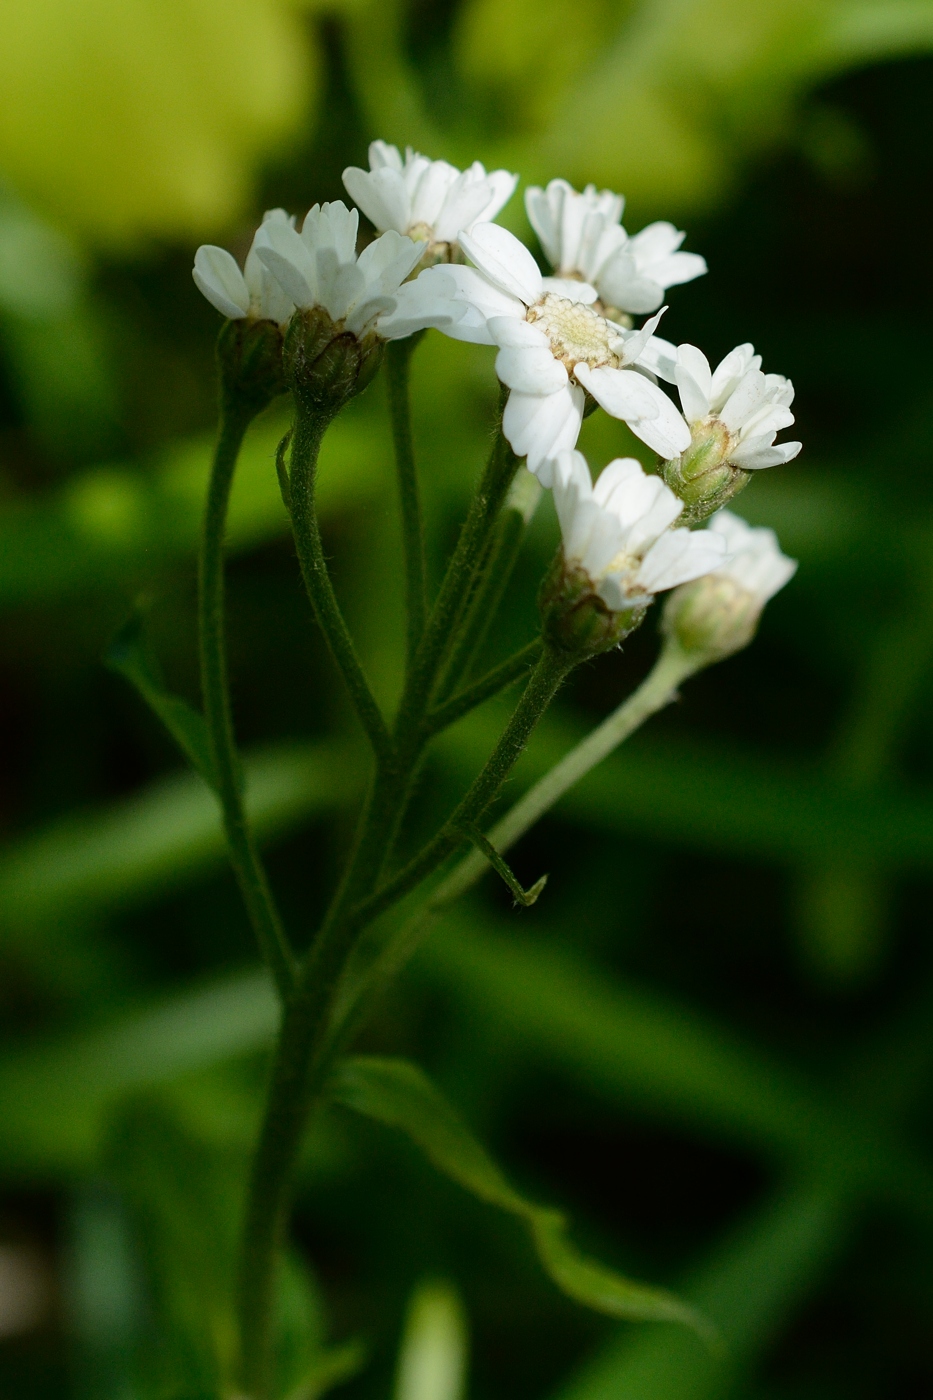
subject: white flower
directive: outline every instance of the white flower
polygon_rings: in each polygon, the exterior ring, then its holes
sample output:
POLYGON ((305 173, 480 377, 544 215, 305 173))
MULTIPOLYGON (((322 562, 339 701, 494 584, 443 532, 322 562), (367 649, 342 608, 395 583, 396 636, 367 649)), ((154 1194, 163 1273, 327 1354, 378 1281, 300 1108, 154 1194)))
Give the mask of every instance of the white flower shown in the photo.
POLYGON ((747 342, 730 352, 713 373, 704 354, 691 344, 673 346, 655 336, 641 358, 653 371, 677 386, 694 445, 705 447, 716 438, 718 460, 749 472, 792 460, 801 451, 801 442, 773 443, 777 432, 795 422, 790 406, 795 393, 791 381, 782 375, 761 373, 761 358, 747 342))
POLYGON ((409 328, 416 321, 442 329, 454 338, 499 346, 496 368, 500 379, 511 389, 502 428, 514 451, 549 485, 549 462, 560 450, 574 448, 582 422, 586 390, 611 415, 625 421, 642 440, 666 459, 687 449, 691 434, 670 398, 636 367, 660 317, 656 316, 636 333, 605 319, 595 311, 596 289, 578 281, 543 278, 530 252, 509 232, 495 224, 480 223, 460 240, 474 267, 439 265, 428 269, 400 292, 397 315, 409 328))
POLYGON ((719 533, 670 528, 681 512, 682 504, 659 477, 646 474, 636 459, 616 459, 603 470, 594 488, 586 460, 578 451, 562 451, 554 462, 553 485, 555 504, 562 531, 565 563, 578 566, 587 574, 597 594, 613 612, 649 604, 653 595, 699 577, 723 563, 727 546, 719 533))
POLYGON ((728 510, 720 510, 698 536, 710 535, 720 540, 727 554, 725 560, 697 581, 677 589, 671 596, 664 611, 663 628, 668 637, 697 666, 707 665, 740 651, 753 639, 764 606, 796 573, 797 563, 781 552, 776 535, 769 528, 754 528, 728 510))
POLYGON ((558 277, 580 277, 597 288, 602 304, 619 312, 643 314, 659 309, 666 289, 695 279, 706 271, 705 259, 696 254, 679 251, 685 235, 668 222, 655 222, 631 238, 621 226, 624 198, 606 190, 599 192, 590 184, 581 194, 564 180, 554 179, 545 188, 531 187, 525 193, 526 212, 558 277))
MULTIPOLYGON (((277 221, 264 226, 265 236, 257 246, 258 257, 298 308, 323 307, 333 321, 359 337, 373 329, 382 334, 378 318, 394 309, 397 289, 420 259, 421 246, 392 230, 373 241, 357 256, 358 212, 339 201, 313 206, 306 216, 300 234, 289 223, 277 221)), ((411 333, 405 328, 396 332, 397 336, 411 333)))
POLYGON ((782 553, 776 534, 772 529, 765 527, 752 527, 743 519, 727 510, 720 510, 710 519, 707 529, 722 537, 729 560, 714 572, 730 578, 749 595, 753 596, 760 611, 770 599, 788 583, 797 570, 797 562, 782 553))
POLYGON ((480 221, 492 221, 514 192, 518 177, 502 169, 488 173, 479 161, 462 172, 444 160, 431 160, 407 147, 404 162, 397 147, 375 140, 369 147, 370 171, 351 166, 342 173, 347 192, 379 231, 393 230, 408 235, 442 254, 457 242, 460 231, 480 221))
POLYGON ((294 220, 281 208, 266 212, 253 240, 242 272, 229 251, 213 245, 203 245, 196 251, 193 278, 200 291, 221 314, 231 319, 266 319, 284 324, 289 320, 295 305, 259 258, 258 251, 265 243, 273 226, 293 227, 294 220))

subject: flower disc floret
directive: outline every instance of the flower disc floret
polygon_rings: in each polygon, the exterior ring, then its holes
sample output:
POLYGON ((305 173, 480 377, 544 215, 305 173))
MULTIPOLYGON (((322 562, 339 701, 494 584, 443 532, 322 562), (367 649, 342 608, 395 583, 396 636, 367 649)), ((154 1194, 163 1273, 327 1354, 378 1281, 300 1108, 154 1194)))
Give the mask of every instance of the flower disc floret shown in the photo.
POLYGON ((392 229, 422 243, 422 254, 430 260, 446 261, 457 256, 459 232, 479 222, 493 220, 514 192, 518 177, 504 170, 488 172, 479 161, 463 171, 443 160, 431 160, 407 147, 404 159, 397 147, 375 140, 369 147, 370 170, 349 166, 343 173, 343 182, 351 197, 381 233, 392 229))

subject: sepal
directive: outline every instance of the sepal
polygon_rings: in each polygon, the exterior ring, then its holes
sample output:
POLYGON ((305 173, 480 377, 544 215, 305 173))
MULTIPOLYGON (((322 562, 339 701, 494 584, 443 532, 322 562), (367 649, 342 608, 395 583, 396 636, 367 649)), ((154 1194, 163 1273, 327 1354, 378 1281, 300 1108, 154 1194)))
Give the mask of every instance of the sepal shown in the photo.
POLYGON ((272 321, 242 318, 225 321, 219 334, 216 351, 224 403, 227 410, 255 416, 277 397, 287 391, 283 365, 283 333, 278 324, 272 321))
POLYGON ((384 348, 382 339, 371 333, 359 338, 336 323, 321 306, 294 313, 287 329, 284 352, 285 374, 301 409, 317 414, 334 414, 369 384, 379 368, 384 348))
POLYGON ((567 564, 560 551, 540 587, 538 602, 546 644, 580 662, 617 646, 643 621, 647 607, 647 601, 620 611, 613 611, 597 593, 593 581, 583 568, 567 564))

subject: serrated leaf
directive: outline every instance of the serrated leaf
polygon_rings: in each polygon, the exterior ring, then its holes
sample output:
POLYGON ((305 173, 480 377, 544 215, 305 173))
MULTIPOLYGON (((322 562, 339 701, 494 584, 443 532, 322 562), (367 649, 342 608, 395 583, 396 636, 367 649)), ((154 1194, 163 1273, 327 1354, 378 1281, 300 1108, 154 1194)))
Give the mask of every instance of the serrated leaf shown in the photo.
POLYGON ((405 1132, 440 1171, 480 1199, 514 1215, 527 1225, 543 1268, 563 1292, 588 1307, 616 1318, 682 1322, 709 1340, 713 1330, 698 1312, 669 1292, 630 1280, 579 1252, 568 1237, 564 1218, 559 1211, 533 1204, 515 1191, 493 1160, 432 1082, 417 1066, 405 1060, 366 1056, 347 1059, 338 1066, 331 1087, 332 1098, 354 1111, 405 1132))
POLYGON ((137 610, 116 635, 106 654, 106 665, 130 681, 169 732, 194 767, 211 787, 216 787, 213 764, 205 718, 186 701, 168 691, 155 662, 144 646, 142 614, 137 610))

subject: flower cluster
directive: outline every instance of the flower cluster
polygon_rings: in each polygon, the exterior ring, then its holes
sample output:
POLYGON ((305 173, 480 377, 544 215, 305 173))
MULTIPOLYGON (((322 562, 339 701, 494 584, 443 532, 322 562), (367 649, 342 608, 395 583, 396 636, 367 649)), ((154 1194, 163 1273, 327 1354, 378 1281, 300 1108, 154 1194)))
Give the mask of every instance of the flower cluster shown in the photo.
MULTIPOLYGON (((518 176, 475 163, 466 170, 376 140, 369 148, 369 170, 349 166, 343 183, 377 233, 358 253, 358 212, 339 201, 311 208, 300 228, 282 209, 266 213, 241 271, 229 253, 215 246, 198 249, 193 276, 200 290, 231 323, 266 324, 284 338, 283 383, 316 411, 334 411, 371 378, 384 343, 433 327, 458 340, 495 346, 497 375, 509 392, 501 428, 514 453, 554 496, 564 542, 561 566, 543 591, 545 612, 564 646, 590 627, 601 648, 633 625, 655 594, 710 575, 723 598, 727 585, 758 598, 762 588, 724 560, 771 559, 770 580, 789 578, 787 560, 778 568, 757 534, 720 509, 759 470, 793 459, 799 442, 775 443, 778 432, 793 423, 791 381, 764 372, 751 344, 740 345, 713 370, 702 352, 690 344, 674 345, 656 335, 665 292, 706 272, 704 258, 681 249, 684 233, 660 221, 631 236, 622 225, 623 197, 589 185, 581 194, 562 179, 526 190, 525 209, 553 271, 547 276, 517 236, 493 222, 514 192, 518 176), (611 462, 593 486, 587 461, 575 450, 585 413, 597 407, 620 420, 657 456, 657 474, 648 474, 634 458, 611 462), (695 533, 688 530, 717 512, 711 528, 695 533), (677 388, 679 406, 661 384, 677 388), (654 313, 638 328, 632 318, 654 313)), ((699 594, 681 594, 678 617, 698 617, 699 594)), ((757 615, 749 604, 733 634, 753 633, 757 615)))

